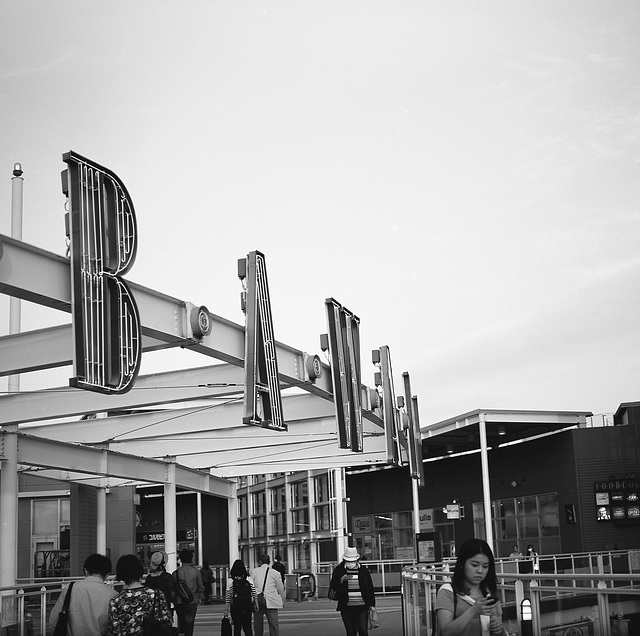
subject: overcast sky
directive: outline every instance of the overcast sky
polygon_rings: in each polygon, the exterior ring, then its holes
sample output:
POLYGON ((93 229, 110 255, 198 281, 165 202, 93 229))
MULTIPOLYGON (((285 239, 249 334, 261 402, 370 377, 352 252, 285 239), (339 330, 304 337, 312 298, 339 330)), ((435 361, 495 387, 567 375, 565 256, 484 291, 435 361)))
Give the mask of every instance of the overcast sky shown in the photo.
MULTIPOLYGON (((276 339, 319 355, 319 334, 326 332, 324 299, 332 296, 361 318, 363 382, 373 384, 372 348, 389 345, 398 389, 403 371, 409 371, 423 426, 476 408, 614 411, 621 402, 640 399, 640 6, 637 1, 536 1, 306 1, 25 0, 3 3, 0 29, 0 233, 10 234, 11 172, 15 161, 24 166, 24 242, 64 255, 64 198, 59 187, 63 153, 71 149, 113 170, 128 187, 137 213, 140 243, 137 260, 127 278, 242 323, 236 261, 255 249, 266 254, 276 339)), ((211 363, 180 350, 172 355, 145 354, 141 372, 211 363)), ((23 329, 70 322, 69 316, 24 305, 23 329)), ((67 370, 21 378, 23 388, 63 385, 72 372, 67 370)), ((0 333, 8 332, 7 299, 1 298, 0 333)))

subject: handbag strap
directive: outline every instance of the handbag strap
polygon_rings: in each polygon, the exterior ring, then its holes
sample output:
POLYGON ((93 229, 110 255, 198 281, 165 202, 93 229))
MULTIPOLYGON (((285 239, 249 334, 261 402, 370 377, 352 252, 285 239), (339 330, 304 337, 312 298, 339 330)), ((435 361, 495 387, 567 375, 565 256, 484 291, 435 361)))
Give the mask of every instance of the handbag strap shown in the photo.
POLYGON ((268 573, 270 566, 268 566, 266 571, 265 573, 265 577, 264 579, 261 593, 265 593, 264 592, 266 586, 266 582, 268 575, 268 573))
POLYGON ((68 613, 68 610, 71 596, 72 588, 75 582, 71 582, 68 588, 63 605, 61 612, 68 613))

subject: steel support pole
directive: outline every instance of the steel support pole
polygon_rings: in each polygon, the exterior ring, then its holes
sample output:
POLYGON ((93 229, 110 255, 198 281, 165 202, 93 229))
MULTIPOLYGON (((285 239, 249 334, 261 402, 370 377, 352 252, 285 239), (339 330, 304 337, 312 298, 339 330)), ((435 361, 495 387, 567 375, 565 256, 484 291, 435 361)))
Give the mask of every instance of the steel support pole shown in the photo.
POLYGON ((336 503, 336 525, 337 535, 336 540, 338 557, 340 560, 348 544, 348 539, 346 529, 345 520, 346 516, 345 511, 346 505, 344 483, 344 468, 337 468, 333 470, 334 476, 334 492, 336 503))
POLYGON ((164 485, 164 514, 165 544, 164 549, 167 554, 167 571, 172 572, 177 569, 177 533, 176 510, 176 468, 175 457, 165 457, 166 465, 166 477, 164 485))
MULTIPOLYGON (((414 540, 416 542, 417 536, 420 532, 420 517, 419 494, 419 486, 418 479, 411 478, 412 487, 413 513, 414 540)), ((418 550, 417 549, 417 545, 413 546, 418 550)), ((416 560, 418 556, 416 553, 416 560)))
POLYGON ((229 558, 229 563, 232 564, 235 560, 239 558, 239 547, 238 512, 237 489, 237 482, 235 482, 233 488, 234 492, 233 496, 227 499, 228 519, 228 532, 229 538, 228 542, 229 558))
POLYGON ((198 558, 197 562, 202 565, 204 561, 203 552, 203 538, 202 509, 202 494, 199 492, 196 493, 197 501, 197 548, 198 558))
MULTIPOLYGON (((18 452, 18 424, 4 427, 4 444, 0 451, 2 462, 0 477, 0 565, 0 587, 9 587, 15 585, 17 576, 17 526, 18 492, 17 458, 18 452)), ((21 164, 15 163, 12 180, 11 218, 11 237, 22 241, 23 180, 21 164)), ((19 333, 21 329, 21 301, 11 296, 10 305, 9 334, 19 333)), ((8 393, 17 393, 20 389, 20 375, 11 375, 8 379, 8 393)))
POLYGON ((490 485, 487 442, 486 421, 483 413, 481 413, 479 419, 480 446, 481 454, 482 481, 485 521, 485 527, 486 541, 495 553, 495 547, 493 543, 493 534, 490 485))
POLYGON ((106 522, 107 518, 106 511, 106 506, 107 488, 103 486, 97 488, 96 530, 96 552, 105 556, 107 551, 106 536, 106 522))

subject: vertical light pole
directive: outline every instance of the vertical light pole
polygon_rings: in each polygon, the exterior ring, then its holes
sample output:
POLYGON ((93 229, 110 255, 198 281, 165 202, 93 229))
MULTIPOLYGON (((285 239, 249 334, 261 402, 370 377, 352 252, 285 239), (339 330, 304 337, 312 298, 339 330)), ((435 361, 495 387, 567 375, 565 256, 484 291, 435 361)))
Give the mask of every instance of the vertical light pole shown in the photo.
MULTIPOLYGON (((0 483, 0 564, 0 587, 15 585, 17 574, 17 515, 18 493, 17 458, 18 424, 12 424, 4 427, 4 458, 0 483)), ((16 163, 13 170, 12 187, 11 237, 22 240, 23 173, 21 164, 16 163)), ((10 317, 9 328, 10 334, 19 333, 21 326, 21 299, 10 297, 10 317)), ((12 393, 20 390, 20 376, 15 374, 8 377, 8 391, 12 393)))

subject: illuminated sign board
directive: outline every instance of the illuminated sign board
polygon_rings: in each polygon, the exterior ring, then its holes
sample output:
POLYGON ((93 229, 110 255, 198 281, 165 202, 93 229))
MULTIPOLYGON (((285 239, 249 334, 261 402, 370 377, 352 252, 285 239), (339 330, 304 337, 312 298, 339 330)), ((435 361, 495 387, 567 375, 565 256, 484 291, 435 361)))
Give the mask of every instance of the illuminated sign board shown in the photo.
POLYGON ((137 227, 133 204, 125 186, 119 178, 109 170, 73 152, 62 155, 68 169, 63 172, 63 190, 69 199, 69 230, 71 263, 72 321, 74 344, 74 367, 75 377, 70 379, 70 386, 106 393, 123 393, 132 388, 140 367, 142 347, 140 318, 134 298, 126 282, 120 277, 129 271, 135 259, 137 247, 137 227))
POLYGON ((248 254, 247 258, 238 260, 238 274, 244 285, 243 296, 243 307, 245 314, 245 358, 244 362, 245 382, 243 423, 258 425, 273 430, 286 431, 287 427, 283 419, 282 401, 278 373, 276 350, 265 259, 262 253, 255 251, 248 254))
POLYGON ((608 480, 599 481, 594 483, 596 511, 596 518, 598 522, 611 522, 640 523, 640 481, 635 474, 622 477, 615 477, 608 480))
POLYGON ((332 298, 325 300, 328 330, 329 351, 331 360, 331 373, 336 416, 339 447, 357 452, 363 452, 363 437, 361 391, 361 375, 359 329, 359 318, 345 308, 332 298))

